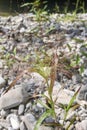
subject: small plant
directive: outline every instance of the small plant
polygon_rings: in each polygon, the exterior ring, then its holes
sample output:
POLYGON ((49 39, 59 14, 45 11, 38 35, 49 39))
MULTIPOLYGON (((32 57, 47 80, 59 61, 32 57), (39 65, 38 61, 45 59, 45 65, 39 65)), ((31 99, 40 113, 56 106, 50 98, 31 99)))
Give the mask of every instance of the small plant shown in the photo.
POLYGON ((12 53, 8 52, 4 55, 3 59, 7 60, 6 61, 7 66, 10 67, 16 62, 16 57, 17 51, 16 53, 16 49, 15 47, 12 53))
MULTIPOLYGON (((54 119, 54 122, 51 124, 48 125, 53 126, 57 126, 58 128, 62 128, 62 129, 64 128, 64 124, 66 120, 69 110, 71 109, 75 99, 80 89, 76 92, 72 98, 67 106, 65 106, 62 104, 64 111, 65 111, 63 124, 60 124, 57 120, 57 118, 55 110, 55 106, 56 100, 54 100, 52 95, 53 93, 54 81, 55 83, 57 71, 60 60, 56 52, 54 52, 52 56, 48 56, 46 52, 43 51, 43 58, 39 57, 39 55, 37 55, 37 59, 36 60, 34 65, 33 63, 33 67, 28 68, 22 72, 19 76, 17 76, 15 80, 10 84, 5 93, 14 86, 19 79, 25 74, 23 73, 30 72, 28 73, 32 72, 36 72, 38 73, 45 79, 48 93, 48 96, 47 96, 43 94, 42 97, 44 97, 46 99, 46 103, 43 103, 43 102, 39 100, 39 104, 40 102, 46 109, 46 110, 38 120, 35 126, 34 130, 38 130, 39 127, 44 120, 46 118, 50 116, 54 119)), ((73 122, 75 121, 75 117, 74 116, 66 130, 68 130, 68 129, 73 122)), ((14 54, 16 54, 16 50, 14 50, 14 54)))
MULTIPOLYGON (((47 123, 51 126, 57 126, 59 128, 64 128, 64 124, 68 115, 69 110, 71 109, 73 104, 80 89, 80 87, 78 90, 74 95, 67 106, 66 108, 62 103, 62 107, 63 106, 65 112, 64 117, 63 124, 61 124, 57 121, 56 120, 57 119, 55 110, 55 106, 56 100, 53 100, 52 94, 53 92, 54 83, 56 78, 58 63, 58 57, 56 53, 54 55, 53 53, 53 58, 50 60, 52 61, 51 64, 50 69, 48 64, 48 67, 44 67, 46 68, 44 69, 38 65, 38 68, 35 69, 37 73, 39 73, 46 81, 47 86, 48 90, 47 89, 48 93, 48 96, 44 95, 42 95, 46 100, 46 104, 39 100, 39 103, 45 107, 46 109, 46 110, 38 120, 35 126, 34 130, 38 130, 39 127, 44 120, 46 118, 50 116, 55 120, 55 121, 51 124, 47 123), (50 80, 50 84, 49 82, 50 80)), ((68 130, 68 128, 72 125, 75 120, 75 118, 74 116, 70 123, 68 127, 65 129, 68 130)))
MULTIPOLYGON (((58 21, 64 21, 65 22, 65 21, 67 22, 67 21, 76 21, 77 20, 77 14, 79 12, 85 13, 85 3, 80 1, 80 0, 77 0, 75 4, 75 8, 74 11, 71 11, 71 12, 69 11, 69 4, 70 4, 70 0, 67 0, 67 2, 66 5, 64 6, 65 8, 63 9, 63 14, 66 14, 64 16, 60 18, 60 17, 58 17, 58 21), (70 12, 70 13, 69 12, 70 12)), ((56 6, 58 8, 57 5, 56 6)), ((61 11, 58 11, 61 12, 61 11)), ((57 9, 58 10, 58 9, 57 9)))
POLYGON ((46 17, 48 13, 47 14, 46 8, 47 10, 47 4, 46 6, 47 2, 45 1, 42 2, 41 0, 35 0, 35 1, 30 3, 26 3, 20 6, 23 8, 24 7, 30 7, 30 12, 33 12, 35 15, 37 21, 47 20, 49 18, 46 17))
POLYGON ((42 104, 42 105, 46 107, 47 111, 46 109, 46 113, 45 111, 37 122, 35 127, 34 130, 38 130, 38 129, 42 122, 46 117, 51 116, 56 119, 55 106, 55 101, 53 101, 52 95, 54 83, 56 78, 56 73, 57 69, 58 59, 56 54, 53 54, 52 63, 51 62, 51 67, 48 71, 48 69, 46 70, 45 68, 45 71, 42 71, 42 68, 41 70, 39 66, 39 71, 36 69, 39 74, 43 77, 45 78, 47 86, 48 92, 49 97, 48 97, 44 95, 44 96, 46 99, 47 104, 40 103, 42 104), (50 80, 50 84, 49 82, 50 80))

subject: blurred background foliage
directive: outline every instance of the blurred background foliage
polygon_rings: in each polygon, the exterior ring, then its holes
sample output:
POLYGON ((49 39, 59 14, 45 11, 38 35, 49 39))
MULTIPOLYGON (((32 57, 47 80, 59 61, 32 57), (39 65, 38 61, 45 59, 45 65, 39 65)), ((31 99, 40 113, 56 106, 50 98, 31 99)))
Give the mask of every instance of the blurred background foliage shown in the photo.
MULTIPOLYGON (((66 8, 68 12, 73 12, 71 11, 75 10, 77 2, 78 2, 78 8, 79 6, 78 12, 79 12, 83 11, 83 7, 86 12, 87 10, 87 0, 40 0, 41 4, 45 1, 47 1, 47 10, 49 10, 51 12, 57 12, 64 13, 64 12, 66 8)), ((0 0, 0 12, 26 12, 28 11, 29 13, 29 8, 24 7, 26 8, 20 8, 21 5, 25 3, 29 3, 37 1, 35 0, 0 0)))

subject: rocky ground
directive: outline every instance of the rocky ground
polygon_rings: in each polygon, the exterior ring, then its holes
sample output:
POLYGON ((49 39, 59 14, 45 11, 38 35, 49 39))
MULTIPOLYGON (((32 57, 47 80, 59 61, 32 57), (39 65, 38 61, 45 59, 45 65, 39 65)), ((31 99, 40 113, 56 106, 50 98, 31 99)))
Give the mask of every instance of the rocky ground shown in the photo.
MULTIPOLYGON (((74 122, 70 126, 67 130, 87 130, 87 51, 87 14, 78 14, 76 18, 71 20, 72 16, 71 14, 68 14, 67 21, 64 15, 55 14, 43 17, 38 22, 35 15, 31 14, 19 14, 18 16, 0 17, 0 130, 33 130, 37 120, 42 114, 46 109, 46 108, 39 103, 38 100, 39 98, 43 103, 46 100, 39 95, 43 94, 47 94, 47 88, 45 83, 45 79, 35 72, 30 73, 28 69, 34 66, 36 62, 37 57, 39 57, 39 63, 47 55, 51 56, 55 49, 59 58, 58 63, 57 79, 55 81, 53 92, 53 99, 57 99, 55 107, 57 117, 57 121, 62 125, 64 118, 64 110, 59 104, 63 104, 68 105, 70 100, 76 91, 81 87, 80 91, 77 96, 76 100, 74 102, 78 105, 74 109, 69 112, 65 122, 64 123, 64 128, 60 128, 57 126, 46 126, 42 124, 39 128, 39 130, 61 130, 65 129, 66 130, 72 119, 75 118, 74 122)), ((53 123, 54 119, 50 116, 45 119, 43 123, 53 123)))

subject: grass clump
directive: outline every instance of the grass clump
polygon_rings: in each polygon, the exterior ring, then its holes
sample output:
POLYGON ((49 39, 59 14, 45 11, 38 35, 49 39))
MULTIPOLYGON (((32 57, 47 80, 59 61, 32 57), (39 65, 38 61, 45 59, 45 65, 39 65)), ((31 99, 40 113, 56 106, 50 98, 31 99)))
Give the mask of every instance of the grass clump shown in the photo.
POLYGON ((30 8, 30 12, 33 12, 35 15, 36 20, 39 21, 47 20, 47 17, 46 17, 48 13, 46 10, 47 8, 47 1, 43 1, 43 2, 39 0, 35 0, 35 1, 30 3, 26 3, 20 6, 23 8, 23 7, 27 7, 30 8))
MULTIPOLYGON (((49 68, 49 64, 48 67, 45 69, 42 68, 41 70, 41 66, 38 65, 38 67, 39 69, 36 68, 36 70, 35 68, 36 72, 40 74, 46 81, 47 86, 48 96, 46 95, 42 95, 42 97, 44 97, 46 101, 46 103, 43 103, 43 102, 39 100, 39 103, 45 107, 46 109, 46 110, 38 120, 35 126, 34 130, 38 130, 40 125, 41 125, 45 118, 49 117, 49 116, 53 118, 54 120, 54 122, 50 124, 51 123, 46 124, 45 122, 45 125, 53 126, 53 127, 57 126, 59 128, 63 129, 64 127, 64 125, 66 121, 66 119, 68 115, 68 113, 72 107, 78 93, 80 89, 80 88, 77 90, 71 99, 68 105, 66 106, 65 106, 62 104, 61 103, 63 110, 64 108, 65 113, 64 115, 63 124, 59 123, 57 120, 57 116, 55 110, 55 106, 56 100, 54 100, 52 94, 53 96, 53 91, 54 83, 56 79, 57 69, 59 61, 58 63, 58 57, 57 53, 54 53, 52 57, 51 62, 50 69, 47 68, 49 68)), ((67 126, 66 130, 68 130, 68 128, 72 125, 76 118, 74 116, 73 119, 69 122, 71 123, 67 126)))

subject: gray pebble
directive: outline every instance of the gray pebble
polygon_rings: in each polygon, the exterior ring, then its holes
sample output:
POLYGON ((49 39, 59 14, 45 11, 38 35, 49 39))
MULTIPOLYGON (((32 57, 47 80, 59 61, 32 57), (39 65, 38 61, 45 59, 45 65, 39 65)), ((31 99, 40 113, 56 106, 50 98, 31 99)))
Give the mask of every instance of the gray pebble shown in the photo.
POLYGON ((23 114, 24 110, 24 104, 20 104, 18 110, 18 115, 19 115, 23 114))
POLYGON ((1 114, 2 119, 3 118, 7 116, 8 115, 7 111, 6 111, 3 109, 2 109, 0 114, 1 114))
POLYGON ((6 120, 9 120, 11 125, 14 130, 18 129, 16 130, 18 130, 20 126, 20 122, 17 115, 13 114, 9 114, 7 118, 9 118, 6 120))
POLYGON ((6 83, 6 82, 3 77, 0 76, 0 88, 4 87, 6 83))
POLYGON ((24 123, 22 121, 20 124, 20 130, 27 130, 27 129, 24 123))
POLYGON ((78 122, 75 126, 76 130, 87 130, 87 120, 83 120, 82 122, 78 122))

